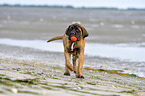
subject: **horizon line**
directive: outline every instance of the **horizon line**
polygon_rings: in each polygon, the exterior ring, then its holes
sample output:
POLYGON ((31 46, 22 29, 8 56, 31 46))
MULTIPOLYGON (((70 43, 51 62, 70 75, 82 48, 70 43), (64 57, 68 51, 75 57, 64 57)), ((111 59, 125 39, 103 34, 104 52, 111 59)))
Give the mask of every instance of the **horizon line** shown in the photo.
POLYGON ((111 7, 104 7, 106 6, 98 7, 89 7, 83 6, 79 7, 75 7, 72 5, 59 5, 53 4, 55 5, 41 4, 11 4, 3 3, 5 4, 0 4, 0 6, 14 7, 42 7, 55 8, 66 8, 79 9, 108 9, 121 10, 145 10, 145 8, 139 8, 131 7, 125 8, 111 7))

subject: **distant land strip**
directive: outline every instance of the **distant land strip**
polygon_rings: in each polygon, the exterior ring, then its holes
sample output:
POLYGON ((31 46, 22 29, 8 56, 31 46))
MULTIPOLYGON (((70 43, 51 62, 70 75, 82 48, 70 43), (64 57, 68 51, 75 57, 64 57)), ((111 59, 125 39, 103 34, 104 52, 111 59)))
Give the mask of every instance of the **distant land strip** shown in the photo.
POLYGON ((0 7, 35 7, 48 8, 66 8, 79 9, 92 9, 105 10, 145 10, 145 8, 132 8, 122 9, 114 7, 75 7, 71 5, 65 5, 67 6, 61 5, 28 5, 14 4, 15 5, 7 4, 0 4, 0 7))

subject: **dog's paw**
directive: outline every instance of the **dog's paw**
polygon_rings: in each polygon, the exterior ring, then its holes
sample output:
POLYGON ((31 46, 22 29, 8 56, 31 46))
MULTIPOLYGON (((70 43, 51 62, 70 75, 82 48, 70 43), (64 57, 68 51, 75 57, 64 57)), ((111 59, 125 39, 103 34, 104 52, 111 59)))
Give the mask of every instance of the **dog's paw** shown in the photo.
POLYGON ((76 71, 73 72, 76 74, 76 71))
POLYGON ((64 73, 64 75, 69 76, 70 76, 70 73, 64 73))
POLYGON ((80 75, 79 75, 77 76, 76 77, 76 78, 80 78, 84 79, 84 76, 80 75))

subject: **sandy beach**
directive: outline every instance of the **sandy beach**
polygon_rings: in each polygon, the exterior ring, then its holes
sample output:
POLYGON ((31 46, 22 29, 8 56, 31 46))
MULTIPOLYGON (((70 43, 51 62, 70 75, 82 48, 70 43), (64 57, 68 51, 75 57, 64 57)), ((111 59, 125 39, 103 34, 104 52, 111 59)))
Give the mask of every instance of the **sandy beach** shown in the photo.
POLYGON ((10 58, 0 57, 1 62, 0 65, 0 95, 3 96, 9 96, 7 95, 16 96, 27 96, 40 95, 53 96, 51 95, 59 96, 60 94, 63 96, 144 96, 145 92, 145 79, 131 75, 120 75, 115 73, 111 74, 108 70, 108 72, 103 70, 97 71, 91 70, 87 70, 87 68, 83 69, 83 72, 85 79, 77 79, 74 73, 72 72, 71 71, 71 76, 65 76, 63 75, 64 69, 64 67, 53 65, 41 64, 41 61, 29 60, 13 58, 10 58))
POLYGON ((145 11, 141 10, 121 10, 89 9, 55 8, 26 7, 25 7, 0 7, 0 96, 37 96, 35 95, 44 96, 59 96, 60 94, 63 96, 145 96, 145 53, 145 18, 145 11), (89 35, 86 39, 85 54, 85 59, 83 68, 82 73, 86 79, 77 79, 75 74, 71 71, 71 76, 63 76, 64 70, 65 62, 63 50, 63 45, 61 40, 48 43, 47 44, 47 40, 53 37, 63 35, 67 27, 74 21, 80 22, 88 31, 89 35))

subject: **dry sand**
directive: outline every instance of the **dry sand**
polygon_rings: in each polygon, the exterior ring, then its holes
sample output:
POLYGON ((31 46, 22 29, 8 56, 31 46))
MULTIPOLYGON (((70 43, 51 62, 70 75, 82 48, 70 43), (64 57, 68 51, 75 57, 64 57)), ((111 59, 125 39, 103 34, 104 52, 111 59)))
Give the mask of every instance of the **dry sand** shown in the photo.
POLYGON ((61 96, 145 96, 145 79, 143 78, 138 77, 130 75, 123 75, 115 73, 109 72, 111 71, 98 70, 88 69, 90 70, 84 69, 83 68, 83 72, 85 79, 77 79, 74 74, 75 73, 71 72, 71 76, 63 76, 64 68, 56 65, 51 65, 43 64, 39 61, 19 59, 15 58, 10 58, 0 57, 0 95, 3 96, 9 95, 14 96, 29 96, 38 95, 55 96, 59 96, 61 93, 61 96))

